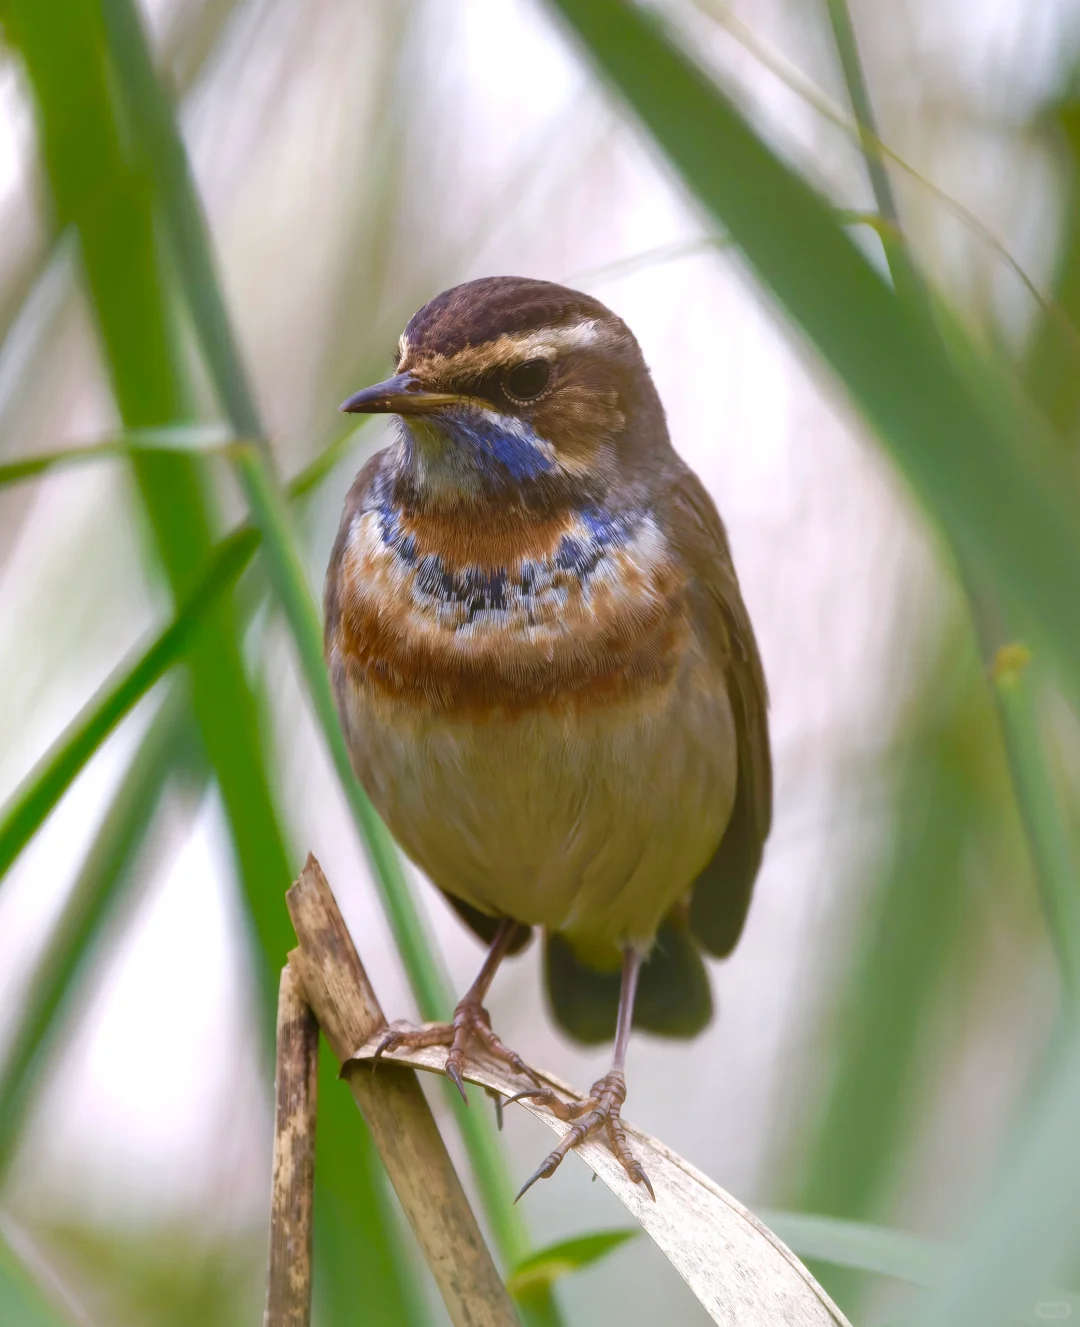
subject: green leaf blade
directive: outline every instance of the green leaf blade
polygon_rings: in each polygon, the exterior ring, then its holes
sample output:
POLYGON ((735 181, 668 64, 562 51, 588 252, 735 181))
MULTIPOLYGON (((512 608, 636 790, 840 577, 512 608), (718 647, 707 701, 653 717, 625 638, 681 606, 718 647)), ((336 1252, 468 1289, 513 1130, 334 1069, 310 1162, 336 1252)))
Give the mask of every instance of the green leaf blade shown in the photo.
POLYGON ((595 1232, 556 1242, 537 1251, 521 1261, 507 1279, 507 1287, 515 1298, 526 1299, 554 1283, 558 1279, 596 1263, 630 1240, 640 1236, 641 1230, 629 1228, 595 1232))

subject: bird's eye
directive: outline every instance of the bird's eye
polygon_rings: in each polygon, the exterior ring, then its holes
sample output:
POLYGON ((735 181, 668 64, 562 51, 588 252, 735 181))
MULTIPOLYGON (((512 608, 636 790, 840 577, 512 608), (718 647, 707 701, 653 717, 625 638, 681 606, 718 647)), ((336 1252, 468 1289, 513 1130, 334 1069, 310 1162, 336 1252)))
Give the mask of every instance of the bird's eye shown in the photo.
POLYGON ((551 365, 544 359, 533 359, 515 366, 507 371, 503 379, 503 388, 507 396, 516 401, 528 401, 536 398, 544 391, 550 379, 551 365))

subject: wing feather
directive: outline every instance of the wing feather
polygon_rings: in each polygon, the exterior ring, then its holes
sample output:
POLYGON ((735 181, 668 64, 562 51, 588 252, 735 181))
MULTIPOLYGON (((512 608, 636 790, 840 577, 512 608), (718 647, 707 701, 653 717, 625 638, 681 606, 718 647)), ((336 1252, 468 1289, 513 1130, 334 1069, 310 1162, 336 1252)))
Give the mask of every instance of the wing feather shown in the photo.
POLYGON ((712 955, 723 957, 733 951, 742 931, 772 818, 772 773, 767 716, 767 688, 755 636, 736 576, 723 523, 712 500, 696 475, 685 469, 670 488, 669 536, 694 577, 691 608, 697 628, 711 655, 724 668, 735 725, 737 745, 736 791, 731 818, 717 851, 694 884, 690 905, 690 928, 700 943, 712 955))

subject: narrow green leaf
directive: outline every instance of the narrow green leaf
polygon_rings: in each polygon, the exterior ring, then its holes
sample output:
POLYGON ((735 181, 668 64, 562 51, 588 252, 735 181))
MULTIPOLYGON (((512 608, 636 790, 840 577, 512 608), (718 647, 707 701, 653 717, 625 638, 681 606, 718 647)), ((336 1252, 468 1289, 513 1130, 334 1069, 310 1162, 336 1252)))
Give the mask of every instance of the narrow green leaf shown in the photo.
MULTIPOLYGON (((588 288, 596 284, 625 277, 652 267, 709 252, 716 253, 732 247, 733 242, 729 236, 717 234, 684 241, 676 241, 588 269, 570 277, 567 284, 588 288)), ((861 212, 848 209, 838 209, 835 214, 838 221, 845 225, 866 225, 880 235, 886 235, 892 228, 876 213, 861 212)))
POLYGON ((525 1299, 564 1276, 596 1263, 620 1246, 643 1233, 638 1228, 594 1232, 557 1242, 533 1253, 519 1263, 507 1279, 508 1289, 515 1298, 525 1299))
MULTIPOLYGON (((1034 635, 1026 609, 1009 606, 1008 612, 987 592, 985 579, 976 581, 974 569, 961 565, 961 578, 968 598, 985 674, 991 685, 1012 786, 1050 942, 1056 954, 1067 1001, 1075 1006, 1080 997, 1080 873, 1059 790, 1043 743, 1039 720, 1041 698, 1049 693, 1053 681, 1049 661, 1030 648, 1034 635), (1028 668, 1017 663, 1017 645, 1022 656, 1031 656, 1028 668)), ((938 308, 935 315, 958 372, 986 397, 999 419, 1008 420, 1015 431, 1022 431, 1028 405, 1009 363, 975 352, 950 311, 938 308)))
POLYGON ((645 11, 619 0, 552 0, 605 74, 625 96, 691 190, 737 244, 768 289, 820 353, 953 540, 1010 601, 1027 607, 1075 695, 1080 694, 1080 615, 1075 612, 1075 587, 1080 581, 1080 542, 1076 539, 1080 499, 1074 479, 1055 454, 1037 417, 1022 437, 974 398, 946 359, 929 323, 896 295, 838 225, 827 203, 765 145, 729 100, 645 11))
POLYGON ((249 385, 215 269, 197 189, 182 138, 176 128, 171 107, 154 66, 140 17, 128 0, 101 0, 106 40, 112 62, 121 78, 121 93, 126 101, 137 150, 160 198, 175 258, 183 278, 184 293, 200 338, 206 363, 236 436, 255 440, 265 448, 265 435, 253 393, 249 385))
POLYGON ((815 1214, 785 1211, 761 1211, 759 1217, 799 1258, 824 1261, 841 1267, 882 1276, 933 1289, 942 1283, 951 1254, 945 1247, 909 1233, 871 1224, 815 1214))
POLYGON ((1052 106, 1034 108, 1031 119, 1031 130, 1038 133, 1056 121, 1058 142, 1066 159, 1065 177, 1058 186, 1066 190, 1052 300, 1041 307, 1040 316, 1029 340, 1025 360, 1025 379, 1031 396, 1040 406, 1065 445, 1074 447, 1080 427, 1080 372, 1077 365, 1077 328, 1080 324, 1080 82, 1074 73, 1071 93, 1052 106))
POLYGON ((109 458, 130 458, 136 451, 162 451, 192 454, 211 454, 225 449, 231 440, 221 428, 178 427, 171 429, 149 429, 131 432, 119 438, 41 453, 0 464, 0 488, 36 477, 53 470, 109 458))
POLYGON ((1038 705, 1040 693, 1040 669, 1036 661, 1023 662, 1014 670, 1007 667, 1008 646, 999 651, 990 682, 995 690, 1013 784, 1051 944, 1056 952, 1068 999, 1075 1004, 1080 998, 1080 881, 1071 837, 1061 810, 1059 792, 1052 775, 1040 733, 1038 705))
MULTIPOLYGON (((960 1263, 957 1250, 905 1232, 874 1225, 799 1212, 762 1211, 759 1217, 800 1257, 904 1282, 930 1290, 938 1289, 957 1273, 960 1263)), ((1002 1322, 1020 1322, 1036 1327, 1048 1321, 1071 1319, 1080 1309, 1080 1295, 1046 1282, 1040 1289, 1033 1279, 1029 1302, 1018 1304, 1012 1313, 1002 1314, 1002 1322)))
POLYGON ((13 485, 58 469, 91 462, 96 460, 127 456, 129 450, 122 441, 118 440, 42 453, 0 464, 0 487, 13 485))
POLYGON ((26 779, 0 818, 0 879, 104 740, 173 665, 184 657, 197 630, 219 599, 235 582, 253 554, 258 542, 252 531, 241 531, 229 539, 172 621, 130 665, 92 699, 26 779))
POLYGON ((902 296, 920 307, 925 307, 925 291, 921 276, 915 268, 900 221, 900 215, 886 166, 877 148, 880 138, 847 0, 825 0, 843 73, 854 115, 879 216, 883 223, 879 232, 895 288, 902 296))
MULTIPOLYGON (((148 430, 133 432, 114 439, 36 454, 0 464, 0 487, 39 477, 52 471, 104 459, 129 459, 136 451, 161 451, 185 454, 226 454, 243 442, 218 428, 207 429, 182 427, 174 429, 148 430)), ((309 462, 285 487, 290 500, 304 497, 317 488, 357 445, 363 426, 345 430, 309 462)))

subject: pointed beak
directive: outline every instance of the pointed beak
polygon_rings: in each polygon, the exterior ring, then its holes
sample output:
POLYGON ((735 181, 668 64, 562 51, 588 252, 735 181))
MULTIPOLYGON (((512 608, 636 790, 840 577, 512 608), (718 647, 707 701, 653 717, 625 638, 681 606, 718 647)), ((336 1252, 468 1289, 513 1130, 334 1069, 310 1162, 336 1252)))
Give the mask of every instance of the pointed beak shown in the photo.
POLYGON ((464 398, 452 393, 428 391, 412 374, 405 372, 356 393, 340 405, 339 411, 349 413, 393 413, 403 415, 428 413, 441 407, 458 403, 464 398))

